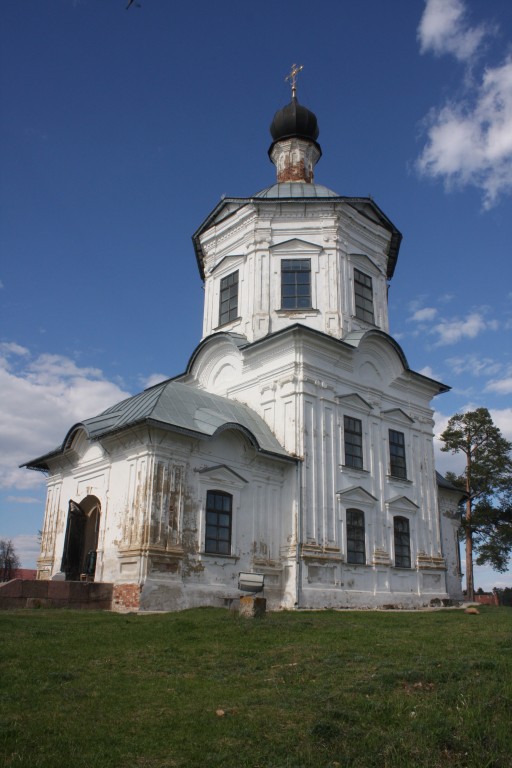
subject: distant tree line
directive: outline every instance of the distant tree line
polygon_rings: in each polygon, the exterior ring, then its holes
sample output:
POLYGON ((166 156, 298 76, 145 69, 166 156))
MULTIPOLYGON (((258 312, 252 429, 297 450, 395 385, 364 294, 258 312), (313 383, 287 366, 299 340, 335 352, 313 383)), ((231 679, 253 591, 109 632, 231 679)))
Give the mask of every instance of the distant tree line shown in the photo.
POLYGON ((499 605, 512 607, 512 587, 507 587, 505 588, 495 588, 494 592, 498 595, 499 605))
POLYGON ((8 581, 12 578, 15 571, 21 567, 20 561, 16 553, 12 540, 8 539, 0 539, 0 581, 3 582, 8 581))

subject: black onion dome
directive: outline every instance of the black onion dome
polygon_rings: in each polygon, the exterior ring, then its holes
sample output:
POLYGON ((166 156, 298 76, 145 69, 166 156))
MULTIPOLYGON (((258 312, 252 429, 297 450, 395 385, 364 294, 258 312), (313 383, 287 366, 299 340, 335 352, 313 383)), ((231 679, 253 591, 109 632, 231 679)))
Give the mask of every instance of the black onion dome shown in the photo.
POLYGON ((274 142, 284 139, 293 138, 299 138, 316 142, 319 135, 319 130, 316 115, 308 109, 297 102, 295 97, 289 104, 276 112, 270 127, 270 131, 274 142))

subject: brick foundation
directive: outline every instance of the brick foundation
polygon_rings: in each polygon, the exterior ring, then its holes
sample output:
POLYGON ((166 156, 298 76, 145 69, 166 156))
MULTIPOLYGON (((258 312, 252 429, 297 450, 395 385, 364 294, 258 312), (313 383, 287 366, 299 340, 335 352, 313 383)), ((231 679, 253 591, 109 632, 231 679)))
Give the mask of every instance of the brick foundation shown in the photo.
POLYGON ((112 603, 112 610, 120 612, 128 611, 139 610, 141 589, 140 585, 131 583, 132 584, 114 584, 113 588, 112 603))

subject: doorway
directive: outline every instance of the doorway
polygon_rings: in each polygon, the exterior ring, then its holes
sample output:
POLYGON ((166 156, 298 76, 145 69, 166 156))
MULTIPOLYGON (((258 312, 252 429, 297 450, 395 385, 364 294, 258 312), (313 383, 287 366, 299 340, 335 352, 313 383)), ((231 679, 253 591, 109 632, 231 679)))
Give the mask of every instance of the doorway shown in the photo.
POLYGON ((61 566, 61 571, 65 573, 67 580, 81 580, 94 581, 101 506, 98 498, 89 494, 80 503, 69 499, 67 523, 61 566))

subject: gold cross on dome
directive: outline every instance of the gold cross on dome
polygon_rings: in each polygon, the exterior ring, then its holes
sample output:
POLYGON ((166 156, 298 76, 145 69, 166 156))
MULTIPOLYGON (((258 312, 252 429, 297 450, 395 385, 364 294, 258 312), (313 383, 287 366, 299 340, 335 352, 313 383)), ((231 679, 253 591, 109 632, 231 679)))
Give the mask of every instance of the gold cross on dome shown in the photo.
POLYGON ((296 80, 297 76, 303 69, 303 65, 293 64, 289 75, 286 76, 285 81, 290 81, 292 89, 292 99, 296 99, 296 80))

